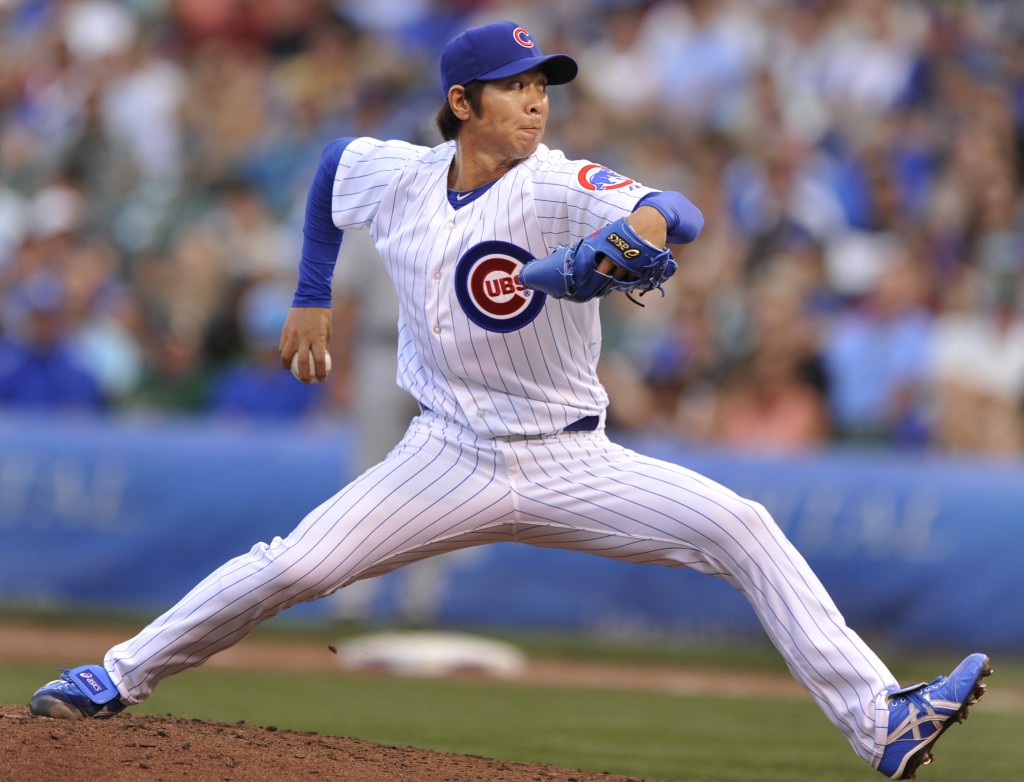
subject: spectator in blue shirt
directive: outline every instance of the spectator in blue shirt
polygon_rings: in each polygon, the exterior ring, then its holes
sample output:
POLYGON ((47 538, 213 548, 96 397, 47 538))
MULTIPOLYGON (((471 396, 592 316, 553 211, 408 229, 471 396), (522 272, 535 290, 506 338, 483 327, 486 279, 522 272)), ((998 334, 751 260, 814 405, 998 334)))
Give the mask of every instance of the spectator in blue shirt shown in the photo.
POLYGON ((250 285, 241 296, 238 308, 238 317, 243 343, 243 353, 224 368, 213 380, 207 410, 217 414, 246 419, 294 419, 315 413, 321 407, 324 397, 324 386, 301 384, 290 373, 281 369, 277 350, 280 331, 283 326, 291 296, 290 287, 274 282, 259 282, 250 285))
POLYGON ((824 341, 823 354, 828 380, 829 401, 835 430, 841 439, 895 445, 924 445, 928 438, 923 390, 927 379, 927 363, 933 332, 933 316, 925 301, 924 271, 905 247, 893 245, 875 285, 846 312, 837 317, 824 341))
POLYGON ((53 272, 41 271, 34 273, 12 291, 7 304, 15 313, 10 333, 0 338, 0 407, 28 410, 99 412, 107 406, 97 379, 87 370, 74 349, 66 318, 64 285, 53 272))

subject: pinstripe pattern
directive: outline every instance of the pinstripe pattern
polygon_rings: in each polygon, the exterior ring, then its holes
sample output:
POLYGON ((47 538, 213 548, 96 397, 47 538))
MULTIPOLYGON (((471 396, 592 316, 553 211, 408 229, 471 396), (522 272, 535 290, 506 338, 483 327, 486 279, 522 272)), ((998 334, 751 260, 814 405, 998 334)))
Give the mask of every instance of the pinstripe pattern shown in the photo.
POLYGON ((144 700, 161 678, 205 661, 209 656, 238 642, 258 624, 291 605, 324 596, 357 579, 381 574, 430 555, 471 545, 513 540, 511 492, 494 453, 476 448, 477 437, 461 427, 434 418, 428 421, 420 418, 385 462, 370 470, 311 512, 287 538, 259 544, 248 553, 226 563, 133 639, 110 650, 106 664, 130 703, 144 700))
POLYGON ((162 678, 197 664, 240 640, 259 623, 295 603, 322 597, 353 581, 378 575, 427 557, 468 546, 507 541, 579 551, 636 563, 690 568, 726 579, 745 594, 793 673, 864 758, 870 759, 876 748, 874 709, 876 695, 896 682, 884 665, 847 625, 815 576, 762 507, 683 467, 646 457, 611 443, 602 432, 566 434, 519 442, 483 438, 459 424, 429 413, 416 419, 400 445, 381 463, 311 512, 287 538, 260 545, 221 567, 139 635, 108 652, 106 666, 129 702, 143 701, 162 678))
POLYGON ((571 161, 544 146, 458 211, 446 197, 446 177, 454 149, 451 143, 432 148, 358 138, 342 153, 332 198, 332 215, 338 228, 368 227, 399 295, 399 382, 426 408, 388 458, 316 508, 285 538, 263 543, 223 565, 137 636, 109 651, 104 663, 128 704, 143 701, 162 678, 200 663, 246 636, 258 623, 299 602, 320 598, 356 580, 376 576, 424 558, 465 547, 503 541, 574 550, 636 563, 689 568, 725 579, 743 593, 795 675, 865 760, 878 758, 885 735, 884 689, 896 686, 894 677, 846 623, 816 577, 761 506, 688 469, 627 451, 598 432, 550 434, 587 415, 603 415, 608 400, 595 374, 600 342, 597 303, 573 304, 548 299, 533 318, 508 331, 485 329, 462 309, 455 288, 459 259, 483 242, 501 241, 541 256, 630 212, 648 189, 636 184, 598 193, 580 175, 586 161, 571 161), (522 440, 508 435, 541 435, 522 440))
POLYGON ((814 573, 763 508, 703 476, 679 466, 643 456, 608 441, 602 432, 533 443, 508 443, 516 463, 511 482, 516 500, 517 541, 540 546, 565 548, 632 562, 690 568, 725 579, 745 595, 796 678, 806 687, 832 722, 845 732, 863 758, 870 760, 876 749, 874 704, 879 693, 896 681, 883 663, 849 627, 814 573))
POLYGON ((608 398, 596 375, 600 338, 597 301, 584 305, 548 300, 536 321, 507 335, 485 330, 473 324, 457 301, 453 271, 459 257, 483 241, 502 240, 523 248, 538 258, 551 252, 560 243, 572 242, 631 212, 641 198, 653 191, 639 184, 598 194, 581 187, 576 176, 587 161, 571 161, 542 145, 534 155, 511 170, 479 198, 456 211, 448 202, 445 182, 455 149, 452 142, 430 149, 397 142, 356 139, 342 154, 333 196, 333 219, 340 229, 368 227, 397 290, 400 304, 399 383, 426 408, 438 411, 488 437, 558 431, 583 416, 602 414, 608 398))

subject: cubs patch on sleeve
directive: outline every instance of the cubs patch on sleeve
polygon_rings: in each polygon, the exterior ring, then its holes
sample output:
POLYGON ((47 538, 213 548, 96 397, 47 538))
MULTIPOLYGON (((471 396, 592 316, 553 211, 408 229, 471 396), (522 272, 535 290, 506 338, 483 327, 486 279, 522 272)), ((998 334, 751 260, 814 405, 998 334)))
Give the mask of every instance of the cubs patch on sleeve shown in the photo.
POLYGON ((603 165, 591 163, 580 168, 577 174, 578 184, 585 190, 595 192, 615 190, 632 186, 639 187, 634 180, 622 175, 603 165))

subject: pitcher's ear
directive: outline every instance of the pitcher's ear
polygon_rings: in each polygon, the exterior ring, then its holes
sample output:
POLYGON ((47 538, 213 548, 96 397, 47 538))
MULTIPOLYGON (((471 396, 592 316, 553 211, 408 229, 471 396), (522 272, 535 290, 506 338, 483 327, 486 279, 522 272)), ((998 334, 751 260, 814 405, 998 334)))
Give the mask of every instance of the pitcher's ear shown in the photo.
POLYGON ((461 85, 453 85, 448 92, 448 105, 457 118, 464 121, 468 119, 472 112, 471 106, 467 97, 465 87, 461 85))

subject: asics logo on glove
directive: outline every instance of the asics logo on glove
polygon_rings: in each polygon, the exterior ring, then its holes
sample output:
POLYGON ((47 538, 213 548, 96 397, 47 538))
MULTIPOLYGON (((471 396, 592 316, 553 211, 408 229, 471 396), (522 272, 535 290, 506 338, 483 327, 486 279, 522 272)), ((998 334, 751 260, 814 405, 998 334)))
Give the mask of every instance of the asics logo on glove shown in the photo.
POLYGON ((633 247, 616 233, 609 233, 608 241, 617 248, 622 251, 624 259, 634 259, 639 257, 641 252, 638 248, 633 247))

